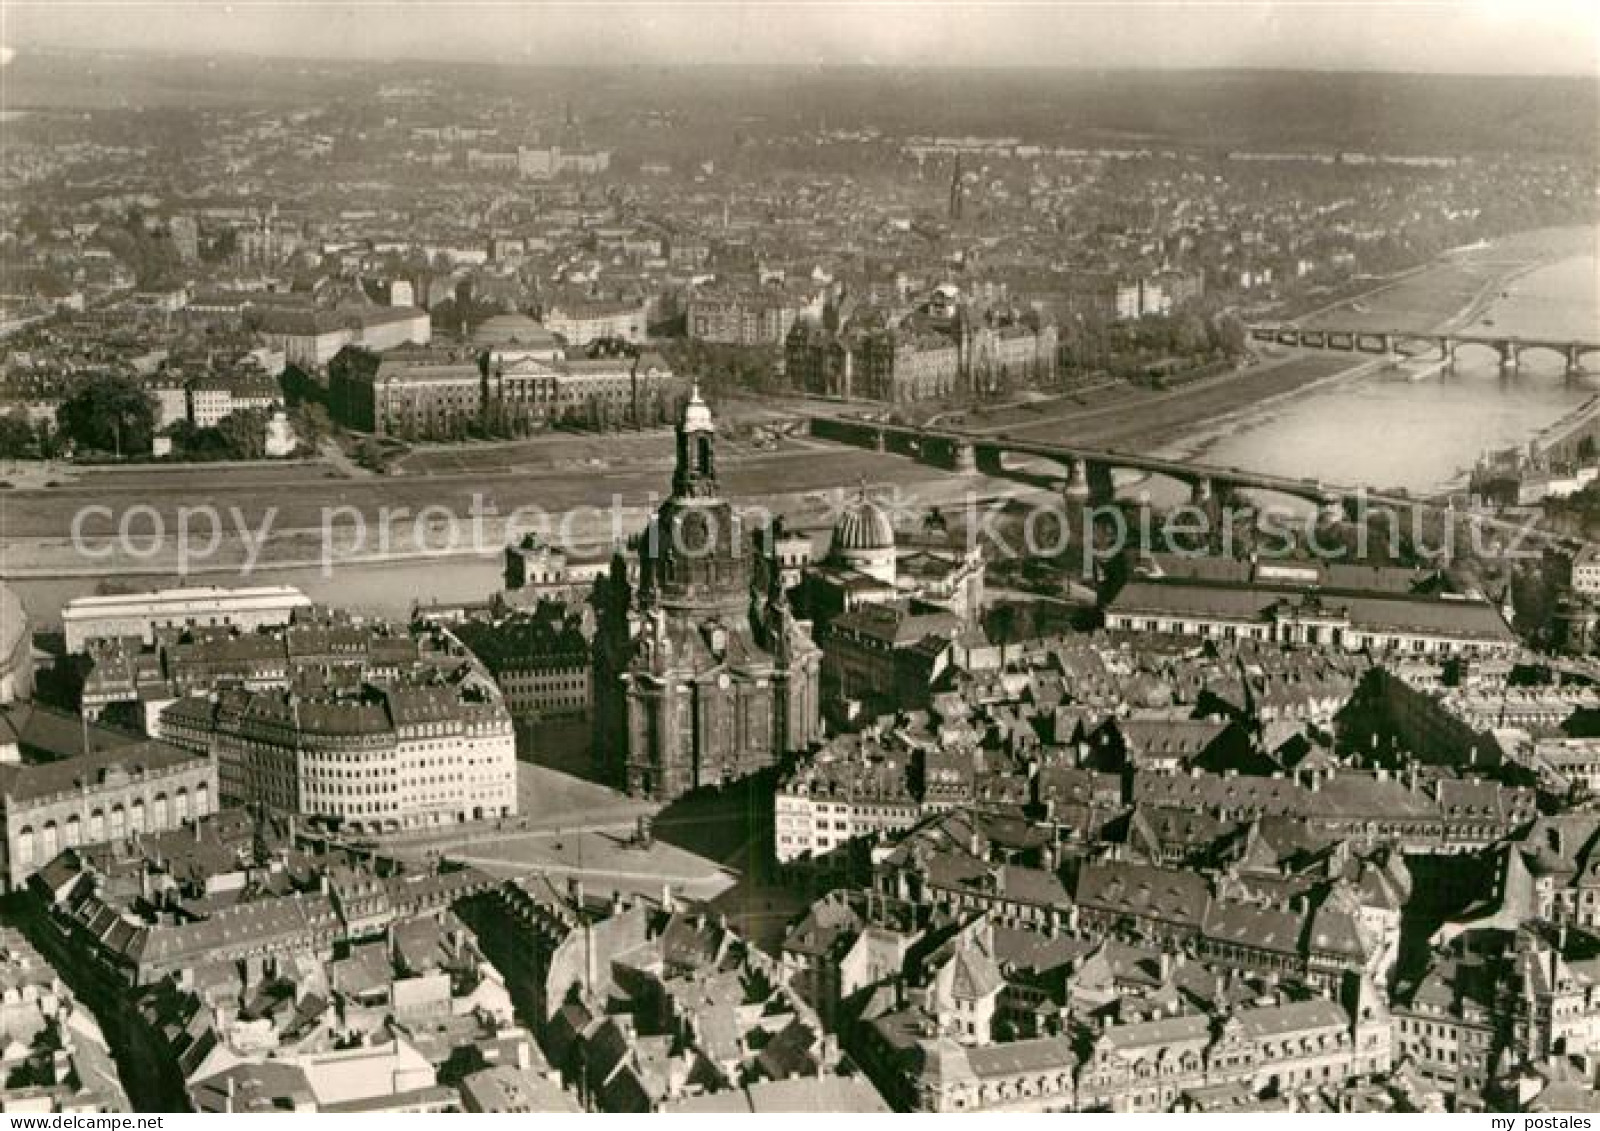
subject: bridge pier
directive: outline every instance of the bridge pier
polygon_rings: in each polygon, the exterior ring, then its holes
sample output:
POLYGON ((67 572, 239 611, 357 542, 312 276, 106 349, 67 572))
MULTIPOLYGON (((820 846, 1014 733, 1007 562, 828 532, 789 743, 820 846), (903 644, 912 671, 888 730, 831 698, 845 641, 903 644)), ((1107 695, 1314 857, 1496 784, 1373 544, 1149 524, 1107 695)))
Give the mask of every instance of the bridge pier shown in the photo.
POLYGON ((1344 521, 1345 513, 1342 498, 1330 496, 1318 500, 1317 521, 1319 526, 1335 525, 1344 521))
POLYGON ((1456 352, 1457 344, 1454 339, 1447 336, 1439 339, 1440 356, 1445 370, 1453 372, 1456 365, 1456 352))
POLYGON ((1573 380, 1581 376, 1584 370, 1581 361, 1581 354, 1577 343, 1572 343, 1565 348, 1565 375, 1568 380, 1573 380))
POLYGON ((1090 498, 1097 503, 1114 500, 1116 496, 1116 490, 1113 467, 1105 463, 1086 461, 1085 478, 1089 486, 1090 498))
POLYGON ((1194 505, 1203 507, 1214 498, 1214 485, 1209 477, 1202 476, 1195 479, 1191 482, 1190 502, 1194 505))
POLYGON ((1500 367, 1503 372, 1514 373, 1519 367, 1520 362, 1519 351, 1516 343, 1508 341, 1500 341, 1494 345, 1500 356, 1500 367))
POLYGON ((887 447, 887 440, 885 431, 882 429, 877 429, 874 434, 873 446, 876 451, 881 453, 886 451, 887 447))
POLYGON ((1087 472, 1086 462, 1081 459, 1073 459, 1068 462, 1068 478, 1063 488, 1063 498, 1070 503, 1087 503, 1092 495, 1087 472))

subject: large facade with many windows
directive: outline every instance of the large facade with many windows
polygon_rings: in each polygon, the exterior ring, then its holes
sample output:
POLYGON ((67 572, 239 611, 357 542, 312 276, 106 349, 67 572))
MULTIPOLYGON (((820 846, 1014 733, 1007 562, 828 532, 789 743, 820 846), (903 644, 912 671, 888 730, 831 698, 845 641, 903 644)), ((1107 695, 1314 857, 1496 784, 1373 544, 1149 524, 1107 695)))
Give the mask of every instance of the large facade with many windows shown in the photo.
POLYGON ((329 406, 334 418, 358 431, 416 439, 458 438, 474 428, 486 427, 498 433, 522 432, 554 422, 600 427, 621 424, 652 425, 665 418, 679 392, 671 370, 658 353, 588 357, 546 356, 535 351, 491 349, 477 357, 449 351, 408 349, 381 356, 357 352, 343 354, 330 365, 329 406))
POLYGON ((1167 555, 1122 587, 1105 605, 1105 623, 1110 630, 1229 640, 1250 640, 1283 645, 1382 654, 1491 656, 1512 654, 1519 644, 1496 607, 1480 597, 1428 590, 1434 579, 1395 569, 1366 568, 1340 564, 1249 562, 1167 555))
POLYGON ((223 800, 306 816, 319 824, 359 833, 505 817, 517 809, 515 744, 511 716, 487 678, 462 686, 368 686, 353 694, 307 697, 284 691, 226 691, 214 698, 184 697, 161 713, 162 732, 175 743, 213 756, 223 800))
POLYGON ((17 890, 30 875, 65 849, 113 841, 174 828, 210 813, 218 795, 217 766, 209 757, 155 740, 41 764, 0 766, 0 820, 4 821, 5 890, 17 890))

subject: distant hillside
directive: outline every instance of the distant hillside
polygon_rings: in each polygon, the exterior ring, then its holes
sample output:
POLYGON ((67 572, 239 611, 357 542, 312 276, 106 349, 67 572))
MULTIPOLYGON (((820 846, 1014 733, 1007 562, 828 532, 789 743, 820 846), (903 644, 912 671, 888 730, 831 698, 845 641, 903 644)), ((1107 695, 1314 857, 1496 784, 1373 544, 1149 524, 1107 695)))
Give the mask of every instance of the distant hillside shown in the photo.
POLYGON ((1600 79, 1259 71, 1078 71, 939 68, 656 66, 573 68, 425 62, 354 63, 220 56, 213 60, 130 54, 21 53, 0 75, 9 109, 329 105, 333 100, 367 98, 385 81, 430 79, 460 96, 571 99, 587 121, 615 120, 647 109, 672 111, 692 134, 733 125, 748 137, 827 125, 836 129, 871 125, 897 133, 1006 135, 1051 144, 1357 149, 1436 154, 1539 152, 1590 159, 1600 145, 1600 79))

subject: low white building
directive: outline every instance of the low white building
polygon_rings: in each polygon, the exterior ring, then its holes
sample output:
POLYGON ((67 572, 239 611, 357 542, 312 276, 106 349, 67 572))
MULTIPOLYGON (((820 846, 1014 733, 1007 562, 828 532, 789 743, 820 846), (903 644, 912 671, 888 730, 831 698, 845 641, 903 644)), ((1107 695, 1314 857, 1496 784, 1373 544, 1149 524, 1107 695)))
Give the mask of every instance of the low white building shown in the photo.
POLYGON ((245 632, 288 624, 297 610, 311 608, 311 599, 293 586, 269 586, 232 589, 212 586, 199 586, 135 593, 75 598, 64 607, 61 618, 68 652, 83 652, 89 640, 114 637, 137 637, 146 643, 153 643, 158 628, 231 626, 245 632))

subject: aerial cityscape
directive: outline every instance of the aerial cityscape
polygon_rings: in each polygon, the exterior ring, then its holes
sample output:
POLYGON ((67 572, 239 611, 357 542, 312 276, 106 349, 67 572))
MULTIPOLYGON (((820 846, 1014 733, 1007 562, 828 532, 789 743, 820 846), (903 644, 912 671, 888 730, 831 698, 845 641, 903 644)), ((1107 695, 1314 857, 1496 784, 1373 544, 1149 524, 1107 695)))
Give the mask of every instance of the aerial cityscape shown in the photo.
POLYGON ((631 3, 0 4, 0 1113, 1527 1113, 1529 1128, 1600 1110, 1600 15, 1587 5, 1131 4, 631 3))

